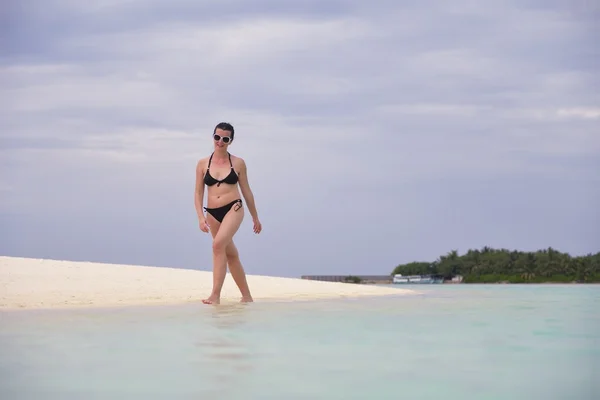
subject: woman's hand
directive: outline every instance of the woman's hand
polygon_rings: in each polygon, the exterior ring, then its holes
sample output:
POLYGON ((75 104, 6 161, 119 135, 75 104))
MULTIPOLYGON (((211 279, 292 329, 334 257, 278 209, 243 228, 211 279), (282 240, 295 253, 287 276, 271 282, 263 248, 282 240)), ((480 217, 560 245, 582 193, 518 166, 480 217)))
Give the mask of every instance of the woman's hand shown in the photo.
POLYGON ((253 219, 254 225, 253 224, 253 229, 254 233, 259 234, 262 230, 262 226, 258 218, 254 218, 256 219, 253 219))
POLYGON ((200 217, 199 218, 199 224, 200 230, 206 233, 209 232, 209 226, 206 221, 206 219, 202 216, 200 217))

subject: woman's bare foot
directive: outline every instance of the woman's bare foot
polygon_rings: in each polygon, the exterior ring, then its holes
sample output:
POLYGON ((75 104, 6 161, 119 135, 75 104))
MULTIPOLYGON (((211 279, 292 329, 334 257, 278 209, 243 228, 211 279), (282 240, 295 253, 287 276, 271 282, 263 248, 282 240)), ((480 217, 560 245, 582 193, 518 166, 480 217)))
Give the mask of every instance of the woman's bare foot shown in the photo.
POLYGON ((208 299, 204 299, 201 301, 205 304, 220 304, 220 297, 215 295, 212 295, 207 298, 208 299))
POLYGON ((246 303, 253 302, 253 298, 250 296, 242 296, 241 300, 239 301, 242 303, 246 303))

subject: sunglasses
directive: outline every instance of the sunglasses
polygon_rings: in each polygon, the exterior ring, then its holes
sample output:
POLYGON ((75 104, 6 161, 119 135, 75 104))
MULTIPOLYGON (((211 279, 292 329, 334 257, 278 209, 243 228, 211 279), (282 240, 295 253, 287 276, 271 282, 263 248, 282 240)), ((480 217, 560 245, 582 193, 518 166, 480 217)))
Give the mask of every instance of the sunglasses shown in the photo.
POLYGON ((214 134, 213 136, 215 141, 217 141, 221 140, 226 144, 230 142, 231 140, 231 138, 226 136, 223 136, 223 137, 217 134, 214 134))

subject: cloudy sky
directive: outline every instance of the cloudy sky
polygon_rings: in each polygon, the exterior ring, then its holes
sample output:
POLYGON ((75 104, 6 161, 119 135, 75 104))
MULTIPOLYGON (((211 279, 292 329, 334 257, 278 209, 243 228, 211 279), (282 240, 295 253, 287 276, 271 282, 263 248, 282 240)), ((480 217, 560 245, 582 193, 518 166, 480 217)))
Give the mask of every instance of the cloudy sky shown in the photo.
POLYGON ((584 0, 413 1, 387 0, 362 1, 132 0, 3 0, 0 21, 0 255, 181 267, 207 270, 211 269, 211 238, 198 229, 193 199, 196 161, 212 152, 211 132, 216 123, 229 120, 237 130, 231 152, 245 159, 264 231, 254 236, 249 213, 235 239, 248 273, 287 276, 324 273, 388 274, 399 263, 434 259, 450 251, 489 246, 525 250, 552 247, 575 254, 600 251, 600 52, 597 46, 600 7, 584 0))

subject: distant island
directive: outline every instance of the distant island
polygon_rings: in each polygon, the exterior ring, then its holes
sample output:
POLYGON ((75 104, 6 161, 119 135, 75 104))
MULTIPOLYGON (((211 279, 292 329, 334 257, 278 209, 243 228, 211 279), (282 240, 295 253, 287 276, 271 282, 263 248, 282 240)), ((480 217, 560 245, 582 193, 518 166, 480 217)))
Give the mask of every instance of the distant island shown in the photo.
POLYGON ((447 281, 457 277, 462 277, 462 283, 569 283, 573 282, 582 283, 600 283, 600 252, 583 256, 573 256, 551 248, 530 252, 502 249, 494 249, 486 246, 479 250, 470 249, 464 254, 460 256, 455 249, 439 257, 436 261, 430 262, 417 261, 400 265, 394 268, 391 275, 430 275, 447 281))

